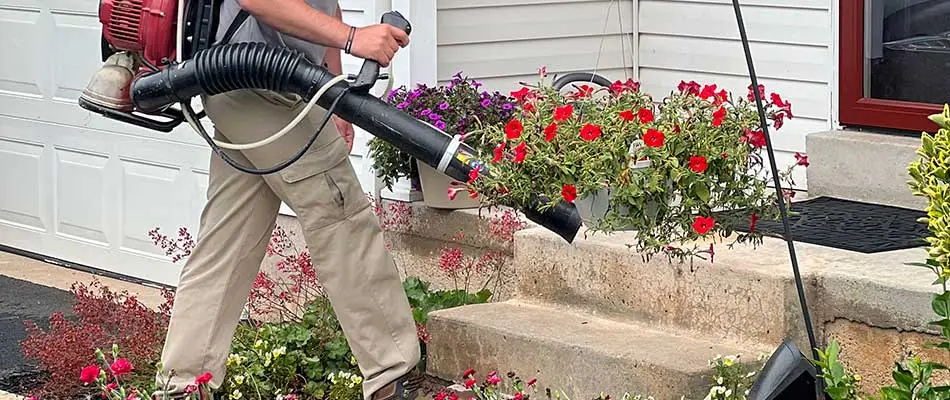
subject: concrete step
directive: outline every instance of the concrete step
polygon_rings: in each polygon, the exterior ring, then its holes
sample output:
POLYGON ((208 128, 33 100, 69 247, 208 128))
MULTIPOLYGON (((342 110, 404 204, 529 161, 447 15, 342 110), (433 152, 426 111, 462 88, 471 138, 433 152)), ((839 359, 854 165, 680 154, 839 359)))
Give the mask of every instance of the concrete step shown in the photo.
MULTIPOLYGON (((626 245, 634 240, 631 233, 594 234, 570 244, 542 229, 527 229, 516 236, 514 264, 517 280, 516 297, 548 303, 580 307, 623 318, 640 320, 672 330, 692 330, 705 337, 750 343, 779 343, 788 337, 804 349, 808 349, 800 306, 785 241, 767 238, 757 249, 747 245, 717 245, 713 262, 697 260, 692 264, 671 263, 663 256, 645 263, 641 255, 626 245)), ((929 297, 933 290, 933 273, 924 269, 904 265, 925 259, 925 249, 917 249, 875 254, 862 254, 796 242, 796 249, 814 325, 820 330, 822 322, 844 319, 891 327, 924 327, 929 316, 929 297)))
POLYGON ((710 387, 712 372, 708 362, 718 355, 742 355, 741 360, 754 361, 758 355, 771 353, 771 346, 742 346, 716 343, 683 333, 671 333, 637 321, 610 319, 559 306, 519 300, 461 307, 430 314, 428 329, 432 336, 429 346, 428 372, 440 378, 459 382, 462 372, 472 367, 483 376, 495 369, 502 375, 513 371, 525 378, 538 377, 540 387, 563 392, 573 399, 592 399, 604 393, 618 398, 625 393, 651 395, 658 400, 688 398, 703 398, 710 387))

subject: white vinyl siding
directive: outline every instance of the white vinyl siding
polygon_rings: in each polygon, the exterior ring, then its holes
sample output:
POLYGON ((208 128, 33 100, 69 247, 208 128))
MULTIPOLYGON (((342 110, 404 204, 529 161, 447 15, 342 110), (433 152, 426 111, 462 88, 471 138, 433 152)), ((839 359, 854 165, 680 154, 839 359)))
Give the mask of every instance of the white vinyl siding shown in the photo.
MULTIPOLYGON (((793 118, 777 131, 771 130, 780 168, 795 161, 794 152, 805 152, 805 136, 810 133, 828 130, 832 127, 832 86, 835 63, 832 46, 834 35, 830 0, 744 0, 740 3, 759 82, 770 92, 777 92, 792 103, 793 118)), ((730 0, 641 0, 638 5, 639 45, 638 54, 639 78, 643 89, 657 96, 668 93, 682 80, 716 84, 738 95, 745 96, 750 83, 733 7, 730 0)), ((794 178, 799 188, 806 188, 804 168, 794 178)))
POLYGON ((633 77, 635 65, 634 38, 634 1, 603 0, 557 1, 524 0, 518 1, 488 0, 438 0, 437 5, 438 81, 445 82, 452 79, 452 75, 459 71, 484 83, 486 89, 506 92, 519 89, 519 82, 536 83, 538 67, 545 66, 549 74, 569 72, 587 72, 595 70, 610 79, 633 77))

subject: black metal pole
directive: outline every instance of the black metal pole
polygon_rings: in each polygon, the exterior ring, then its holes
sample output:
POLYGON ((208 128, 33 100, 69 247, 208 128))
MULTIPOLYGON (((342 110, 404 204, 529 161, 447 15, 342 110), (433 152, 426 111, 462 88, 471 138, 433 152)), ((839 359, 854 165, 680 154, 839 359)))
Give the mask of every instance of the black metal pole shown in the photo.
POLYGON ((754 68, 749 42, 738 0, 732 0, 739 31, 752 84, 752 90, 757 105, 760 121, 766 142, 766 146, 769 157, 771 169, 784 230, 784 238, 788 244, 789 255, 809 343, 814 359, 818 360, 818 347, 805 295, 803 281, 801 275, 789 222, 787 208, 783 191, 780 180, 772 142, 769 132, 767 119, 762 101, 761 94, 758 89, 758 82, 754 68))

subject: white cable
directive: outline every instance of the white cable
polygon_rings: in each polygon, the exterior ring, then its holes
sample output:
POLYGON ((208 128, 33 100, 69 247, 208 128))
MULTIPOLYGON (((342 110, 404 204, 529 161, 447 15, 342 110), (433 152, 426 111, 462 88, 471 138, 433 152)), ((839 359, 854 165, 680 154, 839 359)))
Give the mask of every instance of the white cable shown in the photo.
MULTIPOLYGON (((245 150, 257 148, 272 143, 288 133, 303 120, 320 98, 335 84, 346 79, 346 75, 342 74, 333 78, 319 89, 301 112, 281 130, 266 138, 256 142, 241 144, 236 144, 223 142, 213 139, 214 143, 220 147, 235 150, 245 150)), ((197 131, 198 129, 193 120, 188 118, 189 124, 197 131)))
MULTIPOLYGON (((319 89, 301 112, 281 130, 270 136, 256 142, 240 144, 221 142, 212 138, 213 142, 220 147, 233 150, 247 150, 262 147, 272 143, 288 133, 303 120, 320 98, 334 85, 346 79, 347 74, 341 74, 333 78, 319 89)), ((188 112, 184 112, 186 120, 193 129, 198 132, 197 122, 192 119, 188 112)), ((393 76, 391 70, 387 84, 387 88, 383 95, 392 90, 393 82, 393 76)))

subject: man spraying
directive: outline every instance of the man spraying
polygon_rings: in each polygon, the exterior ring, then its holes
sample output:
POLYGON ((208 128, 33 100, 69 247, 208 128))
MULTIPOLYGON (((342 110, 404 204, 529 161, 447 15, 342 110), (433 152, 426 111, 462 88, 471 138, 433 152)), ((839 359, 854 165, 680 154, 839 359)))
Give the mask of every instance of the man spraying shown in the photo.
MULTIPOLYGON (((364 377, 363 392, 367 400, 400 400, 408 398, 404 380, 421 356, 410 307, 395 265, 385 246, 383 234, 348 157, 353 144, 353 125, 335 116, 306 153, 295 163, 271 175, 256 175, 239 172, 219 157, 211 157, 207 202, 200 218, 199 240, 182 271, 162 357, 163 374, 175 371, 167 392, 172 398, 180 397, 197 376, 209 370, 213 377, 210 387, 220 387, 225 376, 227 355, 246 300, 262 262, 282 201, 291 207, 298 216, 312 260, 364 377)), ((221 7, 219 41, 243 9, 249 17, 238 21, 229 42, 260 42, 301 50, 311 62, 325 65, 332 73, 341 74, 341 52, 388 66, 398 50, 409 44, 407 33, 386 23, 354 28, 344 23, 337 0, 225 0, 221 7)), ((239 90, 202 98, 205 111, 215 126, 215 140, 233 143, 256 142, 287 125, 306 105, 299 96, 258 90, 239 90)), ((293 130, 268 146, 228 153, 236 161, 258 168, 266 168, 284 161, 305 146, 327 112, 316 106, 293 130)))

